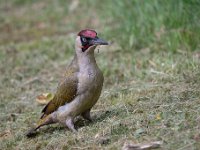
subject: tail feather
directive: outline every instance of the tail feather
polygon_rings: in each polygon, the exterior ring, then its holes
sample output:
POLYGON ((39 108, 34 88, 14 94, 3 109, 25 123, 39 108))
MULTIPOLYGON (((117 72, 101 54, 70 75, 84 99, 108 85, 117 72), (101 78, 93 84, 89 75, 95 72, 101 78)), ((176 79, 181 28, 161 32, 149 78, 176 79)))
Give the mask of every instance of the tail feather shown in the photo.
POLYGON ((36 134, 36 130, 45 125, 46 125, 54 123, 52 118, 51 115, 46 115, 48 116, 44 116, 43 118, 39 120, 36 126, 29 130, 26 134, 27 137, 31 137, 35 135, 36 134))
POLYGON ((43 115, 42 115, 40 119, 42 119, 56 110, 59 106, 56 102, 55 104, 53 100, 51 100, 42 110, 43 115))

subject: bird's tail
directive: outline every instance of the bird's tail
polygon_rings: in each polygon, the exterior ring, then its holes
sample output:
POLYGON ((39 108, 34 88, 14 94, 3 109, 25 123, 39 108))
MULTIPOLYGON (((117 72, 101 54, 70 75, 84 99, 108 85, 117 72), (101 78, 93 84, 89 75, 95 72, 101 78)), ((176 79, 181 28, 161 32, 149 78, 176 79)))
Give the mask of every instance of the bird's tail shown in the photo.
POLYGON ((51 115, 52 114, 48 115, 44 117, 37 122, 36 126, 29 130, 26 134, 27 137, 31 137, 31 136, 35 135, 36 131, 36 130, 45 125, 51 124, 55 122, 53 120, 51 115))

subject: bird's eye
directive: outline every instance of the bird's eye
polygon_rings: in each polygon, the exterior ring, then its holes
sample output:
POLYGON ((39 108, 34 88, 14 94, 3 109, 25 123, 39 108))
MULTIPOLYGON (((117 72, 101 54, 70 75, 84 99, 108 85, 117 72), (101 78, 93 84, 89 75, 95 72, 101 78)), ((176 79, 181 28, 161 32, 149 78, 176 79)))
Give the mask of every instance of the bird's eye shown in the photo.
POLYGON ((85 37, 82 37, 82 42, 85 42, 83 43, 87 42, 87 39, 85 37))

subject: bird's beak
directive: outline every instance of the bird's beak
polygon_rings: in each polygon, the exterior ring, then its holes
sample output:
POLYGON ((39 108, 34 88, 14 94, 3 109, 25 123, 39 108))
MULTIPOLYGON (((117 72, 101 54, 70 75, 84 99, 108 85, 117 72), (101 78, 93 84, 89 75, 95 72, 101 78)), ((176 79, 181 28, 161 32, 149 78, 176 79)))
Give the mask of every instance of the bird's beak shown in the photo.
POLYGON ((107 44, 109 43, 104 40, 97 37, 90 40, 90 42, 91 45, 109 45, 107 44))

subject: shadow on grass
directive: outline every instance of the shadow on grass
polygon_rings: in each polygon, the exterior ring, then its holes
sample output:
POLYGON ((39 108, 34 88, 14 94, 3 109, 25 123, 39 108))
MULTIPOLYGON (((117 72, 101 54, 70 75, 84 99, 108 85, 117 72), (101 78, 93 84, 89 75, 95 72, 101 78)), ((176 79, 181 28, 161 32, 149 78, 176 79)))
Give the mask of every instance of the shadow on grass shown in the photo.
MULTIPOLYGON (((75 128, 78 130, 83 127, 84 127, 95 124, 96 123, 101 122, 112 115, 113 113, 110 111, 106 111, 101 114, 101 115, 97 117, 96 114, 93 118, 93 122, 85 120, 81 117, 80 116, 75 119, 75 128)), ((34 138, 38 136, 46 133, 51 134, 55 132, 56 131, 61 131, 66 130, 70 132, 71 132, 67 127, 63 126, 59 126, 57 125, 60 123, 55 123, 57 126, 53 126, 51 125, 44 127, 42 127, 38 130, 32 133, 31 136, 26 136, 29 138, 34 138)), ((27 134, 26 132, 25 135, 27 134)))
POLYGON ((111 116, 110 115, 114 114, 110 111, 104 111, 106 112, 102 112, 99 116, 95 115, 92 117, 92 121, 85 120, 81 117, 77 117, 77 120, 75 121, 76 123, 75 124, 77 129, 82 128, 82 127, 91 125, 95 124, 99 122, 101 122, 107 118, 111 116))

